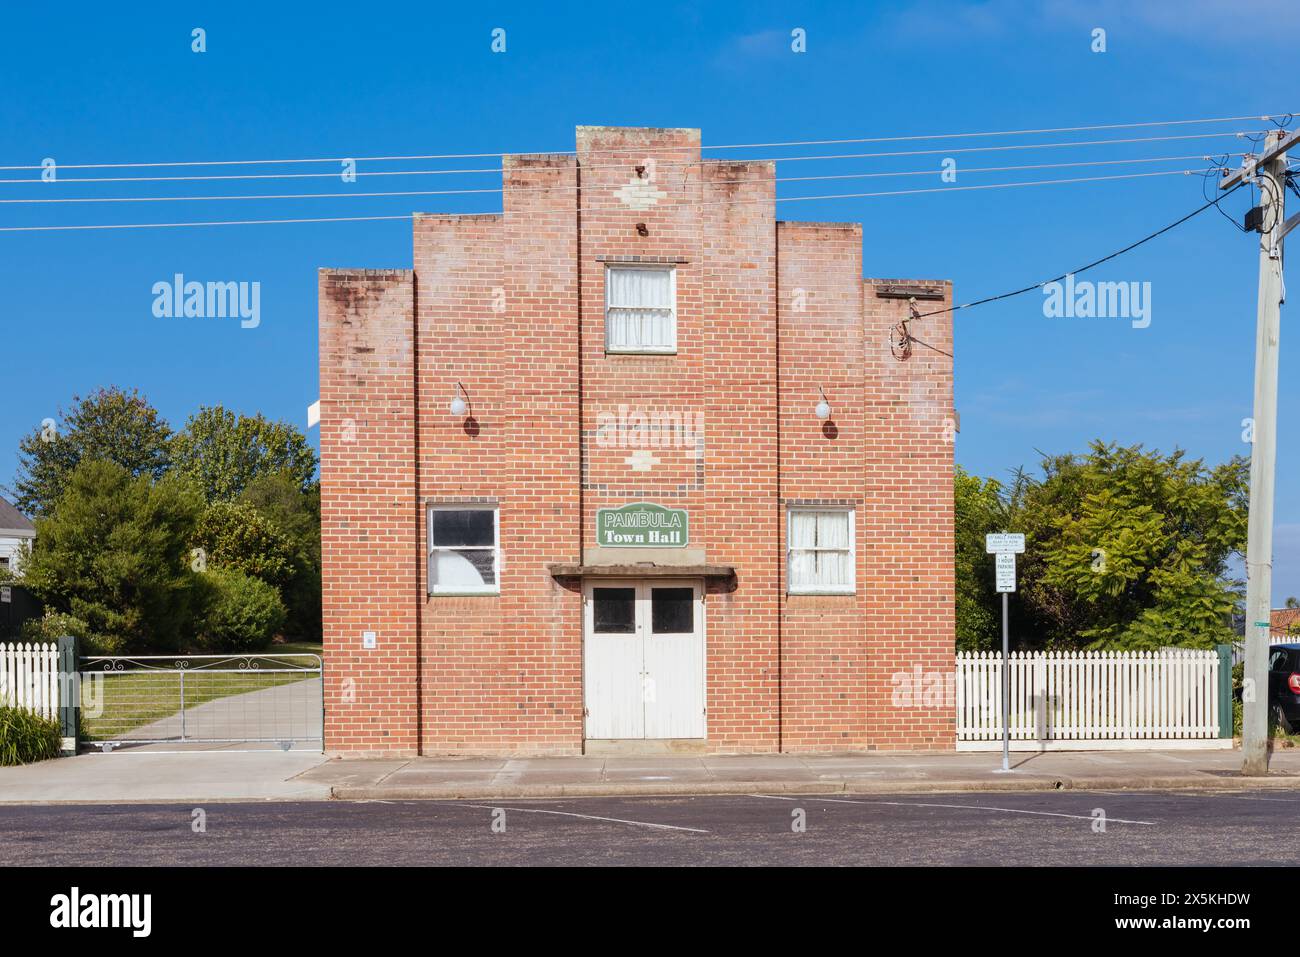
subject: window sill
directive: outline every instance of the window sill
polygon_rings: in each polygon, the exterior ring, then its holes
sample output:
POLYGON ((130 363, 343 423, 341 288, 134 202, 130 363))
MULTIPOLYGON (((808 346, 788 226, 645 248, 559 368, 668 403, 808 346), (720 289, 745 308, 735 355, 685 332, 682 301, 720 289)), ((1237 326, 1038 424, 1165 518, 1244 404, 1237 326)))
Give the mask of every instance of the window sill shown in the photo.
POLYGON ((612 349, 606 346, 605 353, 608 356, 675 356, 679 353, 677 349, 663 350, 612 349))
POLYGON ((427 593, 427 598, 468 597, 499 597, 501 593, 499 589, 490 591, 436 591, 427 593))
POLYGON ((805 596, 820 597, 851 597, 857 594, 856 589, 846 590, 841 590, 815 589, 813 590, 787 590, 786 597, 801 597, 805 596))

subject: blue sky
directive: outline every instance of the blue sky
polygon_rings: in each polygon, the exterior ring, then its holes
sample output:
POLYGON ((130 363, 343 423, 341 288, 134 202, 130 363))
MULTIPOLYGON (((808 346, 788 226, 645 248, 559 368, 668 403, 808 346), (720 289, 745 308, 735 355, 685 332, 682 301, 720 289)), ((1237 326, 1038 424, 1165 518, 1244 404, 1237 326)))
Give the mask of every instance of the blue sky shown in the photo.
MULTIPOLYGON (((584 4, 312 4, 309 13, 274 4, 85 6, 54 16, 37 4, 10 8, 0 42, 2 165, 58 164, 571 150, 576 124, 700 126, 705 145, 1005 130, 1279 113, 1300 106, 1249 64, 1280 58, 1300 23, 1300 10, 1254 1, 990 3, 658 4, 652 9, 584 4), (806 30, 807 52, 790 51, 792 29, 806 30), (207 52, 191 52, 193 28, 206 29, 207 52), (506 53, 493 54, 491 31, 506 29, 506 53), (1091 51, 1096 27, 1106 30, 1106 52, 1091 51)), ((407 221, 139 230, 0 233, 6 398, 0 404, 0 485, 12 477, 17 439, 77 394, 109 383, 140 388, 176 427, 200 405, 216 403, 304 423, 304 408, 316 398, 316 267, 411 265, 407 221), (193 279, 261 282, 261 324, 155 318, 151 287, 179 272, 193 279)), ((1002 477, 1043 452, 1081 451, 1092 438, 1186 451, 1215 463, 1246 450, 1240 421, 1251 414, 1257 259, 1254 242, 1212 211, 1086 278, 1151 284, 1151 325, 1136 330, 1128 320, 1046 318, 1037 292, 956 315, 956 400, 963 419, 957 459, 974 472, 1002 477)), ((1203 201, 1199 177, 1167 176, 1094 183, 780 204, 781 218, 862 221, 866 276, 952 279, 963 302, 1029 284, 1114 250, 1179 217, 1203 201)), ((127 223, 498 210, 499 198, 490 195, 225 202, 0 205, 0 225, 127 223)), ((1201 139, 958 155, 958 185, 1204 167, 1199 160, 997 173, 963 172, 972 167, 1186 156, 1247 149, 1239 138, 1201 139)), ((0 184, 0 198, 325 192, 345 189, 330 179, 72 185, 73 176, 336 170, 336 166, 62 170, 60 184, 0 184)), ((1300 387, 1293 342, 1283 342, 1274 603, 1300 591, 1300 454, 1295 426, 1300 387)), ((781 184, 781 196, 937 187, 940 155, 781 164, 778 176, 933 170, 935 175, 781 184)), ((499 186, 497 175, 372 177, 364 191, 499 186)), ((1264 129, 1258 122, 988 140, 986 144, 1264 129)), ((722 155, 767 156, 973 146, 969 140, 788 150, 737 150, 722 155)), ((1224 206, 1238 220, 1250 199, 1240 192, 1224 206)), ((452 160, 384 168, 450 168, 452 160)), ((36 178, 28 169, 1 178, 36 178)))

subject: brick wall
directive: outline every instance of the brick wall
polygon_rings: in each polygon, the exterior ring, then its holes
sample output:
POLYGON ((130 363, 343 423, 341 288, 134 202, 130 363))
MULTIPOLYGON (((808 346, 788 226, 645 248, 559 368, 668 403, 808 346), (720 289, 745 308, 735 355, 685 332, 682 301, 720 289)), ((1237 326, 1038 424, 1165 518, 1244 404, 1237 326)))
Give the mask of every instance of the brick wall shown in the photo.
MULTIPOLYGON (((419 493, 421 505, 471 500, 498 501, 507 487, 506 443, 507 377, 500 360, 499 338, 506 327, 503 270, 503 224, 501 216, 425 216, 414 220, 414 253, 418 326, 419 493), (469 414, 463 418, 451 416, 449 406, 456 393, 459 382, 470 394, 469 414)), ((418 523, 419 586, 409 598, 421 607, 421 714, 424 751, 490 750, 513 738, 514 714, 508 703, 511 696, 511 637, 503 627, 501 601, 489 596, 428 598, 427 525, 422 514, 418 523)))
MULTIPOLYGON (((323 273, 321 290, 323 531, 326 560, 327 750, 443 753, 579 753, 583 747, 582 603, 576 583, 551 577, 550 563, 577 564, 595 547, 595 510, 645 498, 690 512, 691 544, 708 563, 734 566, 735 582, 712 584, 707 597, 707 747, 724 751, 953 747, 951 709, 899 705, 897 674, 953 670, 952 510, 951 359, 918 347, 906 363, 889 355, 889 328, 906 313, 906 302, 875 297, 875 282, 861 280, 861 226, 775 222, 773 163, 701 160, 698 130, 579 127, 577 155, 507 156, 503 216, 417 216, 414 227, 414 272, 323 273), (500 596, 428 597, 425 506, 459 500, 499 504, 503 562, 500 596), (678 354, 607 355, 603 344, 606 264, 636 259, 676 265, 678 354), (784 596, 786 505, 836 502, 856 510, 857 593, 849 596, 784 596), (632 412, 688 426, 641 456, 597 429, 632 412), (340 702, 341 671, 382 685, 385 697, 340 702), (384 620, 378 651, 358 652, 361 623, 384 620), (344 414, 371 424, 352 444, 341 440, 344 414), (458 381, 470 395, 468 418, 448 414, 458 381), (814 417, 821 388, 834 410, 828 424, 814 417)), ((924 320, 916 335, 951 352, 947 315, 924 320)))
POLYGON ((325 733, 327 750, 360 754, 416 754, 418 747, 418 646, 419 574, 417 543, 421 520, 416 501, 414 275, 408 270, 321 270, 318 283, 320 324, 321 478, 325 733), (377 648, 365 651, 361 643, 364 631, 375 631, 377 648))
MULTIPOLYGON (((871 744, 867 729, 867 664, 873 637, 866 618, 867 597, 876 586, 864 566, 868 552, 881 546, 864 514, 867 474, 864 363, 865 333, 861 309, 861 229, 858 225, 785 222, 779 226, 781 371, 781 498, 785 507, 820 504, 854 508, 856 546, 855 595, 791 595, 784 598, 782 613, 784 747, 789 750, 865 747, 871 744), (814 412, 824 392, 832 411, 825 423, 814 412)), ((787 528, 782 511, 781 550, 785 548, 787 528)))
MULTIPOLYGON (((955 705, 927 706, 913 691, 911 705, 895 706, 895 693, 910 690, 900 685, 898 676, 920 674, 927 684, 955 670, 955 582, 953 517, 952 360, 951 313, 915 321, 911 333, 943 353, 916 344, 910 359, 901 363, 890 354, 889 330, 909 313, 906 300, 878 298, 876 288, 899 280, 876 280, 863 283, 865 403, 866 529, 867 617, 869 640, 867 715, 869 739, 881 749, 953 749, 955 736, 955 705)), ((920 313, 950 306, 951 287, 944 283, 945 300, 918 303, 920 313)))

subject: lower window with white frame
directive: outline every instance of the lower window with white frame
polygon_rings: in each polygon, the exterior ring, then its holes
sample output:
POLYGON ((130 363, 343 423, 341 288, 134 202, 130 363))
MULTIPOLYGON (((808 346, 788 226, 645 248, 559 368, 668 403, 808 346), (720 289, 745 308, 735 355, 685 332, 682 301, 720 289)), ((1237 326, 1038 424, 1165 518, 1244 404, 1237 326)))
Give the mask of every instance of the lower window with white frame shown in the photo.
POLYGON ((787 546, 788 554, 788 593, 793 594, 854 594, 855 584, 854 511, 848 508, 806 508, 790 507, 788 511, 787 546))
POLYGON ((431 506, 428 511, 428 589, 430 594, 498 594, 500 559, 499 534, 499 512, 495 505, 440 504, 431 506))

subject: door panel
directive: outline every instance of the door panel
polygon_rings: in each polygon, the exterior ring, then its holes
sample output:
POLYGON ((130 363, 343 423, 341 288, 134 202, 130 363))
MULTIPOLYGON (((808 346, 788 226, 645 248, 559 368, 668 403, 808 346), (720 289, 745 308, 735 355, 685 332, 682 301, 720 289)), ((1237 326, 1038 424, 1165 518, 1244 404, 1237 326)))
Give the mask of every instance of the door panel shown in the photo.
POLYGON ((590 588, 586 603, 585 673, 586 671, 586 737, 601 739, 644 737, 644 714, 641 702, 642 639, 636 624, 636 590, 634 586, 603 587, 590 588))
POLYGON ((704 662, 698 591, 696 587, 645 585, 643 600, 646 606, 645 653, 645 737, 650 738, 704 738, 704 662))

